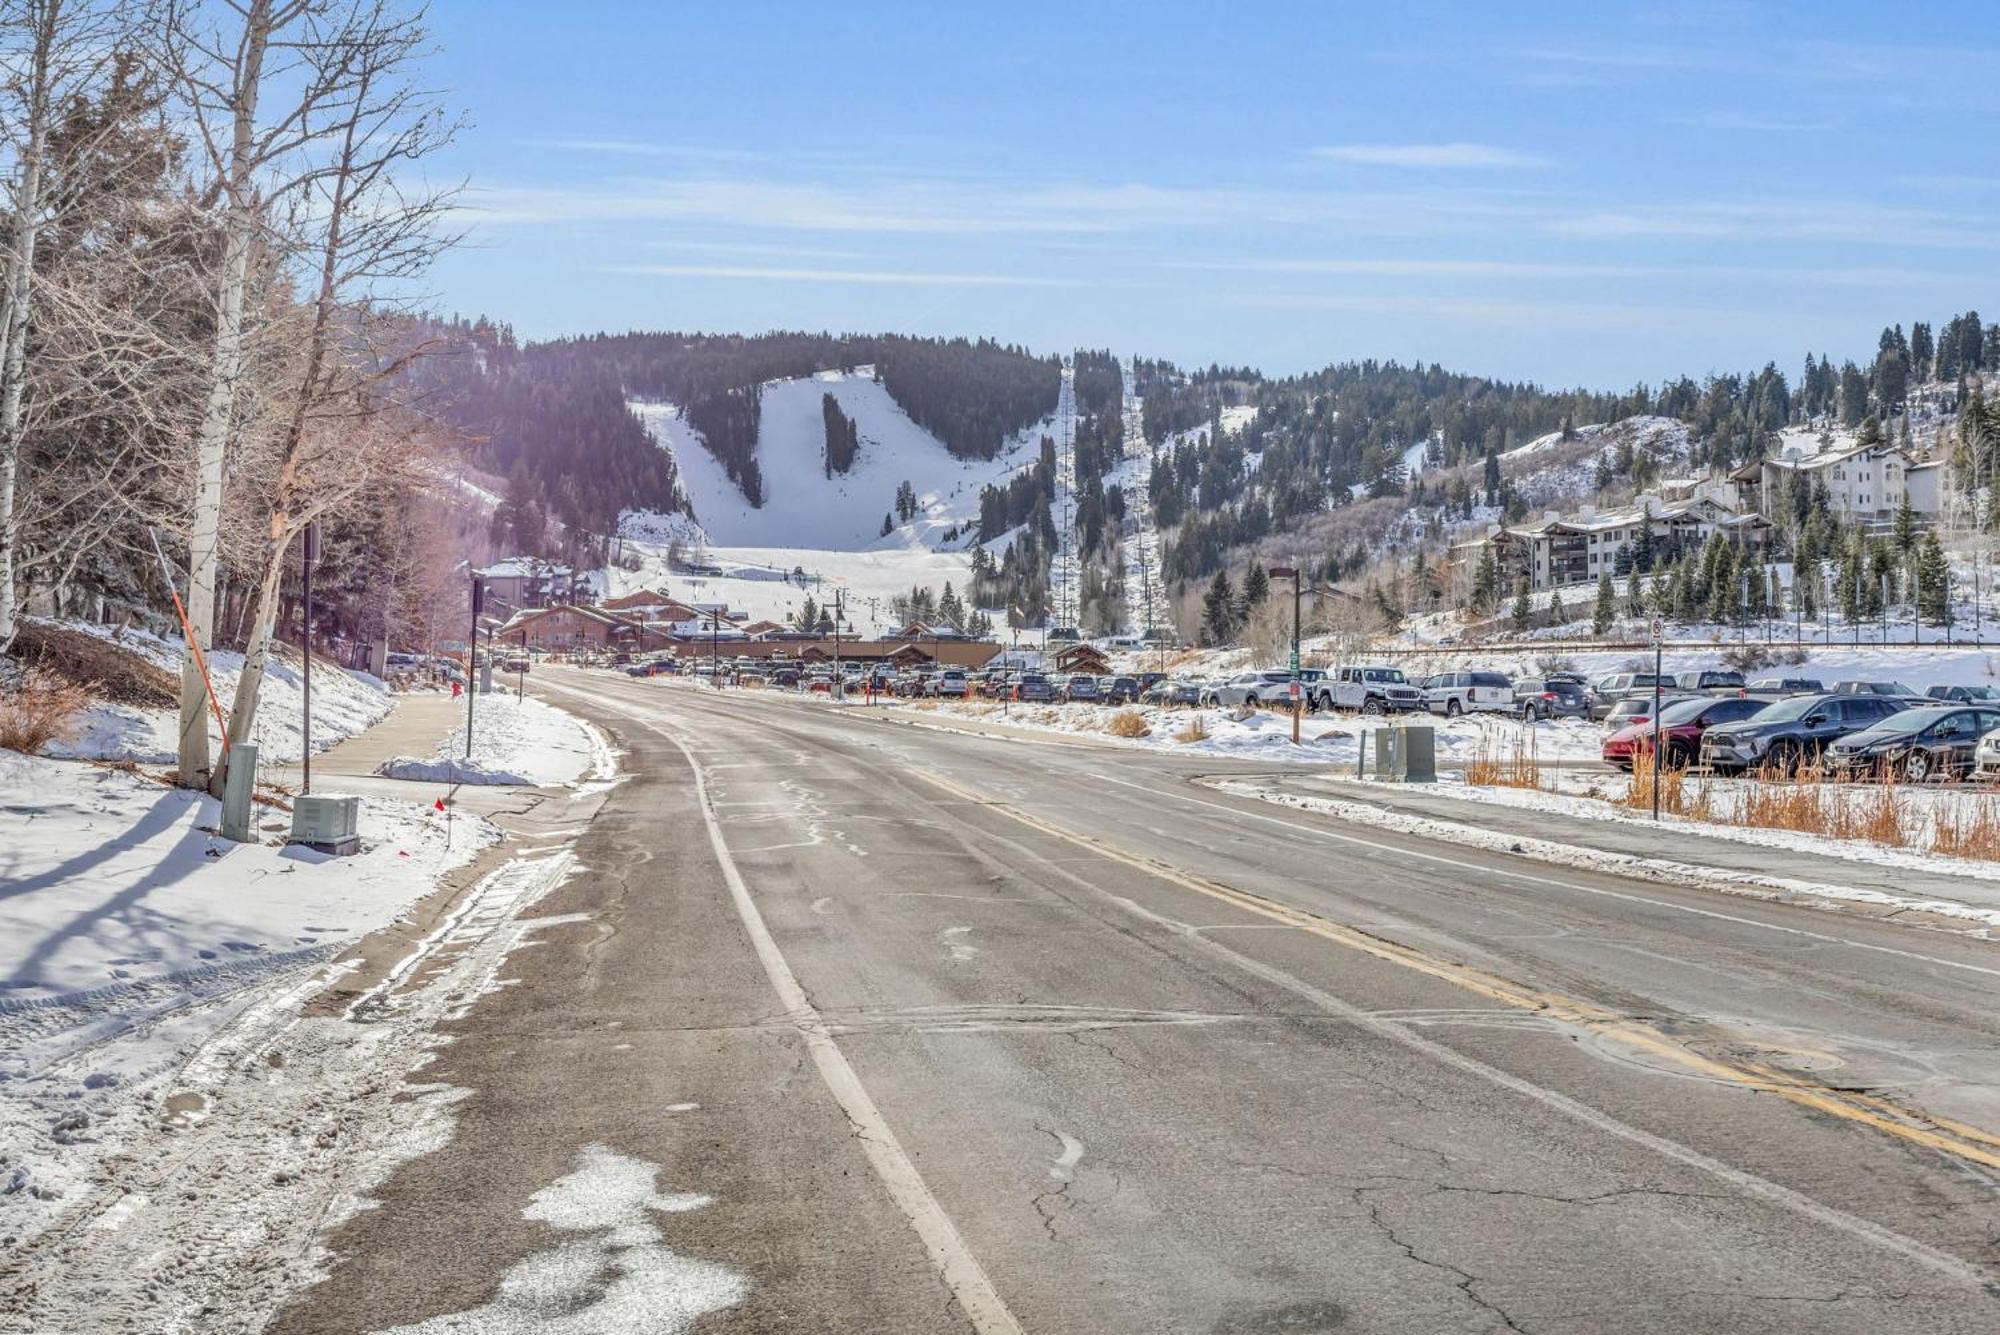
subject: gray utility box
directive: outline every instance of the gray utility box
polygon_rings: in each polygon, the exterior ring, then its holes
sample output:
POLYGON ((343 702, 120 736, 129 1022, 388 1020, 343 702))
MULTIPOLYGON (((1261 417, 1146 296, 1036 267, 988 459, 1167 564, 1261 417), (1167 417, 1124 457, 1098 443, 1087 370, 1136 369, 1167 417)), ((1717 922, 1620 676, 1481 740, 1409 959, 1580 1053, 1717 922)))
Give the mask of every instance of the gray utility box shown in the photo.
POLYGON ((1435 735, 1433 727, 1400 725, 1377 729, 1374 734, 1376 745, 1376 778, 1398 782, 1434 782, 1436 778, 1435 763, 1435 735))
POLYGON ((295 799, 290 843, 301 844, 321 852, 339 856, 351 855, 360 852, 358 825, 360 798, 353 796, 303 796, 295 799))

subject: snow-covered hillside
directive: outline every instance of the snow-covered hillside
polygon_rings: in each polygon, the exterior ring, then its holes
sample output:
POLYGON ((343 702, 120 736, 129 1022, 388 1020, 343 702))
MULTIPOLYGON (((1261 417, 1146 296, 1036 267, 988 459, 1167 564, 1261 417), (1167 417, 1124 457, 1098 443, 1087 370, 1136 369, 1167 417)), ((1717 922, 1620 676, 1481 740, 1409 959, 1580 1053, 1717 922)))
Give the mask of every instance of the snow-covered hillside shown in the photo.
POLYGON ((1039 436, 1054 429, 1047 421, 1015 435, 995 461, 955 459, 935 436, 914 422, 866 366, 852 372, 829 371, 805 378, 768 382, 762 388, 757 457, 764 481, 765 504, 753 508, 675 405, 639 403, 631 405, 656 440, 674 454, 683 492, 704 532, 715 546, 850 551, 963 545, 963 538, 946 539, 945 534, 977 518, 980 489, 1032 461, 1039 436), (826 477, 823 466, 825 434, 822 397, 830 393, 858 429, 860 448, 856 464, 845 474, 826 477), (891 515, 898 486, 907 480, 916 492, 922 510, 915 520, 884 537, 882 518, 891 515))

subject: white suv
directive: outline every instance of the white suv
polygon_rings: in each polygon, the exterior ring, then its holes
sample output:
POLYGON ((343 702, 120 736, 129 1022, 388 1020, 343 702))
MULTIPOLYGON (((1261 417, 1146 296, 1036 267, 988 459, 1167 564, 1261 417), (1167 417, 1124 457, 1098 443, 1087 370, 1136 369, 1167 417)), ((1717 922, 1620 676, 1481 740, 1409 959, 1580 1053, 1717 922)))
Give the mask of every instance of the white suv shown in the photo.
POLYGON ((1453 717, 1466 713, 1482 711, 1512 714, 1514 710, 1514 694, 1511 682, 1505 675, 1491 672, 1457 672, 1434 675, 1421 684, 1425 707, 1431 712, 1453 717))
POLYGON ((1203 693, 1203 702, 1210 707, 1233 707, 1244 704, 1281 705, 1290 702, 1291 675, 1282 669, 1241 672, 1225 681, 1207 686, 1203 693))
POLYGON ((1336 708, 1370 714, 1423 710, 1425 706, 1423 693, 1409 683, 1400 669, 1380 666, 1343 666, 1334 670, 1328 679, 1320 684, 1312 702, 1316 708, 1336 708))

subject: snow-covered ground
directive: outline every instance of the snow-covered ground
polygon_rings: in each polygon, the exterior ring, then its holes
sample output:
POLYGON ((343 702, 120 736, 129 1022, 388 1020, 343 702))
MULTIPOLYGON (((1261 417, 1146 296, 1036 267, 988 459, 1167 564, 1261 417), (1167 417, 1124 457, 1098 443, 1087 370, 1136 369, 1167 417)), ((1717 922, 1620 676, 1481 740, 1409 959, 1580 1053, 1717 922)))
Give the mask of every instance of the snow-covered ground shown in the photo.
POLYGON ((486 822, 396 801, 365 799, 362 813, 363 853, 338 859, 281 844, 288 817, 262 808, 258 842, 237 845, 215 835, 220 806, 210 798, 115 768, 0 752, 0 803, 9 831, 0 854, 0 1151, 0 1232, 29 1232, 147 1112, 145 1104, 203 1039, 255 1001, 265 986, 309 970, 367 932, 392 920, 498 835, 486 822))
MULTIPOLYGON (((501 836, 495 825, 446 805, 372 797, 361 800, 362 852, 339 859, 284 844, 290 816, 275 804, 257 806, 257 838, 241 845, 218 836, 219 804, 204 794, 172 788, 129 767, 0 752, 0 1063, 0 1235, 31 1236, 89 1181, 95 1165, 164 1114, 161 1101, 214 1036, 305 986, 324 963, 361 937, 402 919, 457 869, 501 836)), ((603 737, 581 721, 536 699, 520 702, 497 694, 484 698, 475 729, 475 761, 545 787, 608 779, 615 763, 603 737)), ((351 733, 389 704, 386 694, 359 682, 338 715, 351 733)), ((439 743, 439 753, 463 754, 462 732, 439 743)), ((340 674, 315 673, 316 713, 323 680, 340 674)), ((322 792, 340 789, 337 777, 317 785, 322 792)))
MULTIPOLYGON (((135 761, 142 764, 170 763, 176 758, 178 730, 176 711, 100 701, 85 711, 79 730, 69 739, 50 744, 46 753, 57 757, 135 761)), ((390 709, 391 695, 381 680, 316 660, 312 684, 313 750, 320 751, 380 720, 390 709)), ((302 663, 293 650, 283 648, 269 660, 261 687, 254 736, 260 767, 297 761, 305 753, 302 663)), ((117 631, 85 622, 65 622, 67 627, 103 637, 179 677, 182 643, 135 629, 117 631)), ((215 650, 208 659, 216 693, 225 711, 231 708, 243 657, 235 651, 215 650)), ((219 754, 219 734, 210 716, 208 729, 219 754)))
POLYGON ((1433 726, 1439 765, 1461 765, 1483 754, 1502 758, 1519 750, 1550 763, 1598 760, 1603 733, 1600 727, 1576 720, 1551 720, 1528 724, 1501 717, 1462 716, 1458 719, 1310 714, 1303 721, 1300 746, 1292 746, 1290 714, 1262 709, 1238 721, 1229 710, 1073 704, 1048 705, 955 701, 898 701, 882 707, 903 711, 915 719, 938 715, 1074 736, 1088 736, 1126 745, 1190 755, 1223 756, 1294 763, 1354 766, 1364 737, 1380 728, 1410 723, 1433 726), (1108 731, 1120 715, 1136 715, 1147 729, 1145 736, 1121 738, 1108 731), (1207 737, 1189 737, 1190 730, 1207 732, 1207 737))

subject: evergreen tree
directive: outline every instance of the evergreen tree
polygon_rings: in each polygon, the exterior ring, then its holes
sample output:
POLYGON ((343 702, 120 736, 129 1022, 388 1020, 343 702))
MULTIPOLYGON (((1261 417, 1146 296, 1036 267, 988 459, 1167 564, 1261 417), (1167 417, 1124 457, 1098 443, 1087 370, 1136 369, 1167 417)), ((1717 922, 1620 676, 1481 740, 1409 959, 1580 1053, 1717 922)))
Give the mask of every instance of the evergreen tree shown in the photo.
POLYGON ((1862 535, 1857 531, 1848 545, 1837 582, 1837 588, 1842 616, 1851 624, 1859 619, 1863 610, 1863 587, 1866 582, 1865 549, 1862 535))
POLYGON ((1919 520, 1906 487, 1894 517, 1893 541, 1897 549, 1906 556, 1916 549, 1919 533, 1919 520))
POLYGON ((1677 623, 1690 624, 1695 620, 1698 612, 1695 590, 1695 580, 1691 559, 1684 557, 1676 562, 1672 577, 1672 596, 1670 614, 1677 623))
POLYGON ((893 515, 885 513, 884 520, 881 529, 881 536, 886 537, 892 533, 895 526, 893 515))
POLYGON ((1743 615, 1746 622, 1755 623, 1765 619, 1770 609, 1769 595, 1771 586, 1762 567, 1746 562, 1742 563, 1744 595, 1743 615))
POLYGON ((1742 582, 1733 545, 1726 541, 1721 544, 1710 578, 1709 613, 1713 619, 1725 625, 1738 625, 1742 615, 1742 582))
POLYGON ((1949 564, 1935 529, 1924 534, 1917 558, 1916 574, 1918 614, 1924 623, 1939 627, 1951 625, 1949 564))
POLYGON ((1245 616, 1268 596, 1270 586, 1267 569, 1253 562, 1246 573, 1243 585, 1241 602, 1245 616))
POLYGON ((1393 632, 1401 628, 1403 620, 1402 610, 1384 587, 1376 584, 1371 590, 1370 595, 1386 629, 1393 632))
POLYGON ((1616 614, 1615 592, 1610 573, 1606 571, 1600 574, 1593 620, 1593 633, 1601 637, 1609 632, 1614 622, 1616 614))
POLYGON ((1567 612, 1560 593, 1560 589, 1551 589, 1549 601, 1547 607, 1547 624, 1551 626, 1559 626, 1565 624, 1568 619, 1567 612))
POLYGON ((794 627, 802 631, 812 631, 818 628, 820 613, 816 600, 808 593, 793 620, 794 627))
POLYGON ((1500 502, 1502 479, 1497 446, 1489 446, 1484 459, 1483 480, 1487 506, 1497 506, 1500 502))
POLYGON ((1483 545, 1479 562, 1475 572, 1471 597, 1471 605, 1474 611, 1483 614, 1490 612, 1493 608, 1497 597, 1499 577, 1496 554, 1492 542, 1483 545))
POLYGON ((1517 632, 1524 632, 1529 629, 1532 618, 1532 606, 1529 580, 1524 576, 1519 579, 1511 614, 1512 627, 1517 632))
POLYGON ((1201 642, 1208 647, 1217 647, 1231 642, 1235 633, 1235 612, 1231 586, 1226 571, 1217 569, 1204 598, 1200 634, 1201 642))

